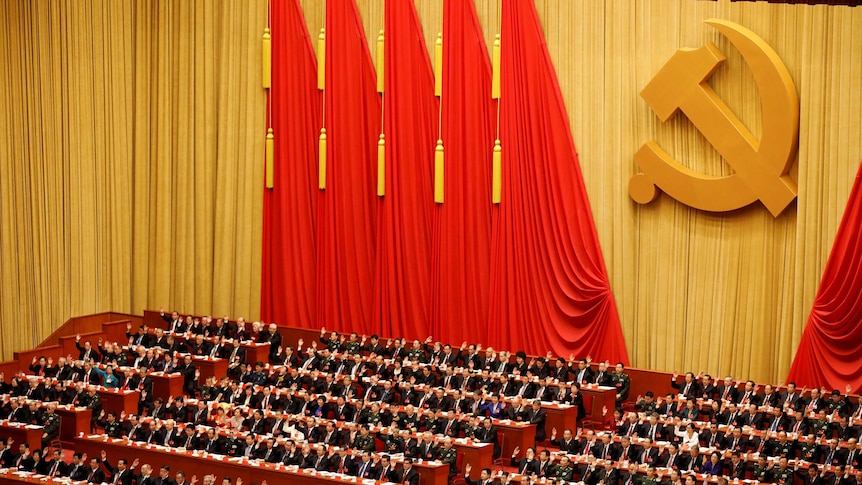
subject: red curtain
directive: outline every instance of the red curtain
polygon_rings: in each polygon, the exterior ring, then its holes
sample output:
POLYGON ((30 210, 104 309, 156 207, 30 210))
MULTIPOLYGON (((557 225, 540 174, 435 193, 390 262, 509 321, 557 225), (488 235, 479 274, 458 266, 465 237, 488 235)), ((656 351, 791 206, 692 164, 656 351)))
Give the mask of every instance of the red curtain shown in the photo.
POLYGON ((795 381, 799 386, 820 387, 843 390, 849 383, 853 393, 862 392, 862 297, 862 243, 862 166, 858 172, 840 225, 805 329, 788 376, 788 382, 795 381))
POLYGON ((325 124, 327 131, 327 187, 319 196, 317 247, 317 317, 319 326, 370 334, 375 331, 371 319, 374 290, 375 242, 377 202, 376 189, 377 165, 376 147, 381 125, 380 97, 376 90, 376 76, 361 19, 354 0, 328 0, 326 5, 325 124))
POLYGON ((374 320, 383 334, 419 337, 428 335, 430 323, 432 243, 436 210, 432 195, 434 150, 438 132, 438 104, 434 92, 433 74, 420 23, 412 1, 386 1, 385 6, 385 57, 384 116, 386 143, 386 195, 380 201, 378 220, 377 259, 374 298, 374 320))
POLYGON ((274 1, 271 7, 272 53, 272 84, 270 94, 270 124, 274 133, 274 189, 265 189, 264 196, 261 306, 261 317, 264 321, 309 328, 315 326, 315 221, 317 194, 316 182, 317 164, 317 132, 320 126, 322 96, 316 87, 316 61, 298 0, 274 1))
POLYGON ((492 126, 495 119, 495 108, 491 98, 491 67, 487 49, 472 0, 448 0, 444 2, 443 27, 442 130, 445 147, 445 203, 439 207, 439 229, 435 243, 435 264, 433 270, 432 334, 436 338, 456 344, 466 340, 470 342, 489 342, 484 330, 488 315, 490 267, 491 214, 491 156, 493 144, 492 126))
POLYGON ((629 363, 617 311, 610 287, 556 74, 547 51, 541 26, 532 1, 507 1, 502 4, 500 132, 503 153, 502 204, 495 210, 493 228, 490 312, 488 334, 493 335, 501 347, 543 354, 550 349, 557 355, 587 356, 629 363))

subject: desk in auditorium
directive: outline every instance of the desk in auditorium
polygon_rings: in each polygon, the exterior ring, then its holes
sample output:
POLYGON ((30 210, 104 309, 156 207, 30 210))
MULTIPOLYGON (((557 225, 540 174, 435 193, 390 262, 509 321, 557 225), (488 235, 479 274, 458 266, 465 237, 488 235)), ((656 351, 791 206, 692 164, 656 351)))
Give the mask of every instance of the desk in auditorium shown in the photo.
POLYGON ((153 394, 166 400, 169 395, 174 397, 183 395, 183 390, 184 378, 182 374, 176 373, 165 374, 164 372, 151 372, 149 375, 153 382, 153 394))
POLYGON ((218 358, 202 357, 196 356, 193 360, 195 366, 200 371, 199 384, 204 385, 208 377, 214 377, 217 381, 227 375, 228 363, 227 359, 218 358))
POLYGON ((577 414, 578 410, 576 406, 566 405, 562 406, 557 403, 551 403, 543 402, 542 408, 546 413, 546 420, 545 425, 546 435, 550 438, 552 430, 556 428, 558 432, 558 436, 562 436, 563 429, 571 429, 575 434, 577 423, 577 414))
POLYGON ((528 448, 535 445, 536 425, 520 422, 514 422, 506 420, 497 420, 494 423, 498 430, 504 434, 504 441, 502 445, 501 457, 511 457, 516 446, 523 452, 528 448))
POLYGON ((616 404, 616 390, 614 387, 590 385, 581 386, 580 392, 584 395, 584 404, 595 428, 600 429, 609 429, 613 428, 613 414, 616 404))
MULTIPOLYGON (((213 474, 217 476, 217 484, 223 477, 230 477, 235 481, 238 476, 246 483, 261 482, 265 480, 273 485, 289 480, 296 485, 320 485, 324 483, 334 484, 361 483, 361 481, 345 480, 335 477, 327 477, 317 476, 301 472, 289 472, 283 468, 277 469, 271 464, 254 465, 193 456, 188 452, 169 451, 135 444, 129 447, 126 440, 112 440, 104 441, 102 437, 96 438, 83 437, 76 440, 75 450, 93 456, 100 456, 101 451, 105 450, 110 461, 122 458, 129 460, 139 459, 142 464, 148 463, 156 469, 163 464, 170 464, 172 474, 182 470, 188 478, 196 474, 200 480, 205 474, 213 474)), ((448 465, 413 464, 420 473, 420 485, 447 485, 448 475, 448 465)))
MULTIPOLYGON (((5 420, 0 423, 0 437, 5 441, 9 438, 13 439, 14 443, 28 443, 31 450, 41 449, 41 439, 43 432, 43 427, 39 426, 25 425, 20 423, 12 424, 5 420)), ((12 448, 17 451, 17 444, 12 448)))
POLYGON ((122 411, 129 415, 138 413, 138 404, 140 400, 139 391, 133 390, 107 389, 99 389, 98 392, 102 402, 102 407, 106 412, 113 411, 119 416, 122 411))
POLYGON ((90 433, 92 410, 84 407, 80 408, 61 406, 57 406, 55 411, 61 418, 61 422, 59 438, 64 445, 71 446, 74 444, 74 440, 82 433, 86 434, 90 433))
MULTIPOLYGON (((492 468, 493 462, 493 445, 489 443, 481 443, 469 442, 462 437, 453 441, 453 446, 458 452, 463 454, 463 459, 462 466, 469 464, 473 470, 480 471, 485 468, 492 468)), ((463 473, 463 468, 460 473, 463 473)))

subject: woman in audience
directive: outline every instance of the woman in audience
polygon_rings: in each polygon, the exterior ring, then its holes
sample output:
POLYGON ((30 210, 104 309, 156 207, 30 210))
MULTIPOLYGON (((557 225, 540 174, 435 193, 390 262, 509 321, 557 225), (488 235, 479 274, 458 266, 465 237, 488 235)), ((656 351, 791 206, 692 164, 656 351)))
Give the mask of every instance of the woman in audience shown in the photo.
POLYGON ((713 452, 710 456, 709 461, 705 463, 702 469, 702 473, 714 476, 721 475, 723 474, 723 466, 720 453, 718 452, 713 452))
POLYGON ((674 422, 676 426, 675 427, 674 434, 681 439, 680 443, 689 447, 695 447, 699 446, 699 434, 695 429, 693 423, 688 423, 683 429, 680 422, 680 418, 675 418, 674 422))

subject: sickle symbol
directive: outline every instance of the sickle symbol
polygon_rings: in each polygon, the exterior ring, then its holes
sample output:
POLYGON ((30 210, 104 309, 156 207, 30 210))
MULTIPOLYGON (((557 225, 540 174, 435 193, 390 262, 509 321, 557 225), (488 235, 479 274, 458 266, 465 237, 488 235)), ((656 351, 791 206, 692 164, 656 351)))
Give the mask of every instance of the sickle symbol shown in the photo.
POLYGON ((696 49, 679 49, 639 94, 664 122, 680 111, 684 113, 736 172, 726 176, 710 176, 691 170, 678 162, 652 140, 643 145, 633 157, 643 172, 632 177, 629 186, 630 195, 637 203, 646 204, 656 199, 660 189, 672 197, 692 207, 709 211, 726 211, 738 209, 759 199, 776 218, 797 196, 797 186, 787 173, 794 159, 798 137, 799 101, 792 78, 775 51, 752 31, 729 21, 712 19, 705 21, 722 33, 740 52, 753 73, 761 98, 763 134, 759 142, 706 82, 726 57, 711 43, 696 49))

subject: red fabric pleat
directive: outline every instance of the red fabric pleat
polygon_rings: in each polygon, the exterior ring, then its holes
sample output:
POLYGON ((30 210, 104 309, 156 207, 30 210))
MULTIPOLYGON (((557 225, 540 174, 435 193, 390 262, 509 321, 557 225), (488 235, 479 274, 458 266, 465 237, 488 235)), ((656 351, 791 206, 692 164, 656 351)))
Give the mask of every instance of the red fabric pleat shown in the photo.
POLYGON ((315 326, 315 215, 317 211, 317 133, 320 126, 322 97, 316 86, 316 61, 306 26, 298 0, 285 0, 271 3, 272 59, 272 84, 270 94, 270 118, 275 138, 274 149, 274 189, 264 189, 261 307, 261 317, 264 321, 309 328, 315 326))
POLYGON ((382 334, 415 338, 428 336, 430 325, 432 244, 434 231, 435 210, 432 191, 434 149, 438 132, 438 104, 434 92, 433 74, 421 27, 412 1, 396 0, 385 2, 385 63, 384 116, 386 139, 386 196, 379 201, 376 275, 374 297, 374 320, 382 334))
POLYGON ((798 386, 823 387, 844 391, 845 386, 850 385, 854 394, 862 393, 862 297, 862 243, 862 167, 860 167, 850 194, 810 315, 788 376, 788 382, 796 382, 798 386))
POLYGON ((503 153, 502 204, 495 210, 493 226, 490 311, 488 332, 502 348, 525 350, 529 353, 586 356, 628 363, 628 356, 606 270, 556 74, 548 54, 542 30, 532 1, 507 1, 502 4, 500 132, 503 153))
POLYGON ((435 255, 431 334, 445 342, 489 342, 484 330, 488 314, 490 267, 491 209, 491 165, 495 108, 491 98, 491 67, 487 49, 472 0, 445 0, 443 14, 443 58, 442 129, 445 146, 445 203, 439 207, 440 226, 435 243, 435 255))
POLYGON ((374 331, 371 318, 373 302, 377 205, 376 189, 377 165, 376 147, 380 129, 381 108, 379 95, 376 91, 376 76, 361 20, 354 0, 328 0, 326 7, 326 55, 325 124, 327 131, 327 188, 319 194, 317 249, 317 316, 319 326, 342 331, 351 330, 368 334, 374 331))

